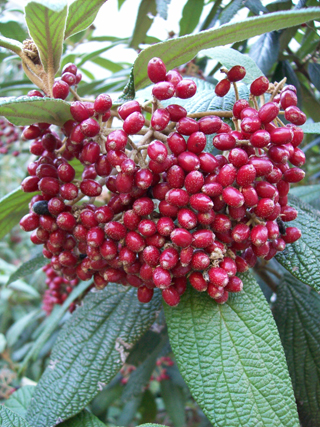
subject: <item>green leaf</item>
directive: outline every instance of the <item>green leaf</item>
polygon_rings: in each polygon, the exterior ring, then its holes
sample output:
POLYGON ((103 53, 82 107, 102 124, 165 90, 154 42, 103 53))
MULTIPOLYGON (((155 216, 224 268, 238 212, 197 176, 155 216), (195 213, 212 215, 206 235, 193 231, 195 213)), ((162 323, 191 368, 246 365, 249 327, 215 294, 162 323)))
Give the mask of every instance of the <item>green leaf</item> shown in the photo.
POLYGON ((315 185, 300 186, 290 189, 290 194, 299 198, 306 203, 309 203, 319 197, 320 191, 320 183, 315 185))
POLYGON ((30 35, 35 43, 38 49, 41 61, 45 71, 53 78, 55 74, 59 69, 64 37, 66 21, 68 9, 68 4, 67 0, 56 0, 53 2, 49 0, 30 0, 25 9, 25 17, 30 35))
POLYGON ((299 427, 297 413, 290 380, 283 351, 276 327, 268 305, 257 283, 249 272, 240 276, 244 284, 244 289, 241 294, 231 294, 227 303, 223 305, 218 304, 208 296, 190 289, 182 296, 180 304, 175 308, 164 306, 169 332, 170 342, 180 371, 190 389, 191 393, 212 423, 217 427, 237 427, 276 426, 299 427))
MULTIPOLYGON (((300 86, 303 97, 302 101, 304 110, 308 117, 310 117, 313 121, 317 121, 319 120, 320 110, 320 104, 313 94, 310 91, 305 85, 301 83, 300 86)), ((305 125, 302 126, 306 126, 306 123, 305 125)))
POLYGON ((272 32, 266 33, 259 37, 259 38, 252 46, 249 53, 250 57, 254 60, 258 67, 262 70, 266 75, 278 58, 280 44, 279 40, 280 36, 279 32, 273 31, 272 32))
POLYGON ((20 336, 27 327, 34 322, 41 312, 41 308, 33 310, 22 317, 12 325, 10 327, 7 331, 6 335, 7 341, 9 347, 13 346, 16 343, 20 336))
POLYGON ((67 120, 72 119, 70 111, 70 105, 65 101, 59 99, 22 96, 17 98, 13 97, 5 98, 1 98, 0 103, 0 115, 4 116, 12 123, 17 126, 27 126, 35 123, 36 122, 42 122, 54 124, 61 127, 67 120))
POLYGON ((165 405, 166 411, 171 419, 174 427, 185 427, 186 423, 185 406, 185 399, 181 388, 176 385, 169 379, 160 382, 161 395, 165 405))
POLYGON ((97 57, 91 60, 91 61, 96 64, 112 72, 113 73, 120 71, 124 68, 123 66, 119 64, 102 57, 97 57))
POLYGON ((315 20, 320 17, 320 8, 310 8, 297 11, 278 12, 257 17, 249 18, 237 23, 224 25, 218 28, 201 32, 197 34, 191 35, 170 40, 147 48, 140 53, 134 64, 135 89, 138 89, 147 86, 150 82, 147 75, 147 69, 146 65, 150 59, 156 56, 161 58, 164 62, 168 70, 187 62, 191 60, 200 50, 243 40, 268 32, 300 24, 311 20, 315 20))
POLYGON ((66 25, 65 34, 65 39, 79 32, 84 30, 91 25, 95 18, 99 10, 106 0, 74 0, 69 7, 69 11, 66 25))
POLYGON ((318 293, 286 274, 284 278, 277 288, 277 298, 273 311, 283 345, 294 390, 301 422, 303 426, 320 427, 320 362, 319 358, 320 346, 320 297, 318 293))
POLYGON ((118 0, 118 11, 119 11, 126 0, 118 0))
POLYGON ((157 405, 155 399, 155 397, 152 392, 148 389, 146 389, 142 397, 141 403, 139 409, 138 407, 138 411, 141 415, 140 423, 141 422, 146 422, 151 421, 155 419, 157 415, 157 405))
POLYGON ((146 35, 151 26, 153 22, 153 18, 157 13, 155 0, 142 0, 140 4, 136 21, 135 26, 129 46, 135 49, 138 49, 140 44, 145 42, 146 35))
POLYGON ((320 122, 316 122, 318 123, 305 123, 304 125, 300 126, 302 129, 304 133, 309 134, 320 134, 320 122))
POLYGON ((137 366, 141 364, 148 356, 150 356, 152 352, 160 342, 161 338, 160 334, 150 330, 145 333, 135 345, 132 349, 127 359, 126 363, 137 366))
POLYGON ((251 84, 253 80, 263 75, 262 71, 259 68, 253 60, 247 55, 242 54, 238 51, 234 49, 226 47, 218 47, 209 49, 199 52, 200 54, 216 60, 224 66, 229 69, 236 65, 240 65, 245 67, 246 71, 246 75, 242 81, 242 82, 247 84, 251 84))
POLYGON ((3 17, 0 21, 0 33, 5 37, 7 37, 16 40, 20 42, 23 42, 27 37, 28 36, 26 32, 18 22, 12 20, 8 20, 4 18, 3 17))
POLYGON ((314 288, 315 290, 320 291, 320 249, 319 245, 320 225, 320 214, 309 205, 303 202, 298 198, 293 196, 289 196, 289 204, 298 211, 298 217, 294 221, 290 221, 289 226, 298 227, 301 231, 302 235, 300 239, 294 243, 287 245, 283 252, 279 252, 276 256, 277 261, 294 276, 303 282, 314 288))
POLYGON ((58 326, 60 321, 72 302, 73 302, 92 284, 89 282, 82 282, 78 284, 65 301, 62 306, 55 306, 55 308, 47 319, 43 323, 45 325, 42 331, 33 344, 31 348, 28 352, 20 367, 20 373, 24 370, 31 358, 34 360, 38 357, 40 351, 55 330, 58 326))
POLYGON ((200 31, 202 31, 206 29, 212 28, 215 24, 218 18, 221 7, 222 0, 216 0, 213 5, 209 13, 202 24, 200 28, 200 31))
POLYGON ((163 333, 159 336, 161 338, 159 343, 154 349, 152 353, 138 366, 136 370, 132 372, 128 381, 125 387, 121 398, 123 402, 128 401, 140 395, 148 384, 150 380, 151 375, 156 365, 157 358, 158 358, 161 351, 165 345, 168 341, 167 333, 163 333))
POLYGON ((159 16, 165 20, 167 20, 168 14, 168 6, 171 2, 171 0, 156 0, 157 12, 159 16))
POLYGON ((316 88, 320 91, 320 64, 310 62, 308 66, 308 70, 311 81, 316 88))
POLYGON ((27 411, 27 409, 31 402, 31 399, 35 389, 35 386, 24 386, 13 393, 8 400, 5 401, 5 406, 20 416, 24 418, 27 411))
POLYGON ((222 25, 228 23, 234 16, 239 10, 242 6, 242 0, 231 0, 229 3, 223 10, 220 17, 220 25, 222 25))
POLYGON ((82 410, 102 388, 106 384, 113 378, 125 361, 128 350, 150 326, 153 322, 160 303, 160 296, 157 292, 151 302, 147 304, 142 304, 137 301, 136 289, 119 285, 109 284, 107 288, 98 292, 91 292, 84 298, 83 305, 76 310, 71 318, 64 326, 59 335, 51 354, 51 361, 39 382, 35 392, 34 399, 27 413, 27 420, 38 427, 44 427, 55 424, 60 420, 68 419, 82 410))
POLYGON ((0 406, 0 423, 1 427, 31 427, 24 419, 9 409, 1 405, 0 406))
POLYGON ((80 413, 74 417, 66 421, 61 424, 59 424, 59 426, 64 427, 105 427, 107 426, 103 423, 94 415, 85 410, 80 413))
POLYGON ((244 5, 248 8, 250 9, 250 11, 257 15, 261 14, 259 13, 261 12, 268 13, 268 9, 265 8, 267 7, 264 7, 260 0, 246 0, 244 5))
POLYGON ((6 235, 20 220, 23 216, 29 212, 28 204, 35 193, 26 193, 22 191, 20 187, 19 188, 8 194, 1 199, 0 200, 0 239, 6 235))
POLYGON ((0 36, 0 46, 10 50, 16 53, 16 54, 20 54, 23 46, 22 45, 21 43, 13 39, 0 36))
POLYGON ((45 265, 48 264, 48 259, 47 259, 41 254, 39 254, 21 265, 13 274, 11 274, 9 279, 5 286, 7 286, 11 283, 12 283, 19 279, 29 275, 33 273, 45 265))
POLYGON ((182 16, 180 22, 179 21, 180 31, 179 36, 183 36, 187 34, 191 34, 195 29, 198 24, 204 5, 204 0, 188 0, 185 5, 182 12, 182 16))

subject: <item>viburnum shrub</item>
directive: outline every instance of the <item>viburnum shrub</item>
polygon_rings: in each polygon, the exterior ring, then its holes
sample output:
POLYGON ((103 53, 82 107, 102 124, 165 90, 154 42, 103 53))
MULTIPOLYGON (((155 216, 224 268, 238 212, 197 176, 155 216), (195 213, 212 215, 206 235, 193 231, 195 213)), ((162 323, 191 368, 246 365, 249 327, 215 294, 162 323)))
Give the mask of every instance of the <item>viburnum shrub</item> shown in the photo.
MULTIPOLYGON (((187 38, 167 40, 167 52, 161 44, 145 49, 136 60, 130 80, 122 95, 111 93, 81 96, 82 75, 76 61, 59 68, 63 33, 66 37, 85 29, 92 21, 96 12, 87 12, 88 2, 73 2, 79 9, 67 12, 67 4, 48 5, 46 1, 31 1, 26 8, 26 19, 32 39, 19 46, 5 38, 0 42, 21 57, 26 75, 39 87, 23 97, 0 100, 0 112, 12 123, 0 125, 9 145, 22 132, 21 139, 28 142, 32 157, 20 189, 0 202, 7 209, 28 197, 29 212, 19 218, 21 228, 30 234, 30 241, 42 249, 42 253, 10 278, 10 282, 29 273, 33 266, 41 267, 47 278, 41 306, 55 326, 68 308, 72 314, 59 335, 48 366, 19 425, 35 427, 52 427, 79 413, 121 371, 121 385, 145 389, 153 371, 150 367, 140 377, 134 354, 151 345, 151 359, 160 369, 151 377, 163 382, 171 379, 169 367, 175 365, 163 350, 168 326, 171 347, 183 377, 206 416, 215 426, 300 426, 282 347, 269 307, 250 268, 269 285, 268 271, 277 276, 284 274, 274 258, 302 282, 320 289, 317 278, 313 284, 315 255, 311 252, 305 235, 319 231, 316 215, 289 194, 290 187, 303 180, 306 157, 301 149, 307 117, 300 107, 296 87, 284 80, 271 82, 249 58, 226 48, 231 58, 221 58, 223 79, 204 88, 205 77, 193 78, 184 74, 181 67, 203 48, 217 45, 215 29, 208 32, 213 38, 204 43, 202 34, 192 36, 197 50, 182 56, 187 38), (169 49, 177 42, 183 59, 169 49), (50 25, 60 25, 60 30, 48 35, 50 25), (162 301, 166 322, 160 312, 162 301), (156 342, 150 345, 146 333, 156 342), (34 19, 44 19, 45 26, 34 19), (134 91, 147 86, 145 92, 134 91), (205 109, 202 97, 208 100, 205 109)), ((275 13, 269 31, 300 24, 312 16, 308 9, 297 13, 288 12, 289 24, 283 24, 283 15, 275 13)), ((252 35, 264 32, 264 17, 255 18, 260 30, 252 35)), ((37 345, 27 356, 21 368, 39 351, 37 345)), ((92 425, 103 425, 92 414, 92 425)), ((234 41, 243 38, 235 29, 234 41)), ((311 12, 320 16, 318 8, 311 12)))

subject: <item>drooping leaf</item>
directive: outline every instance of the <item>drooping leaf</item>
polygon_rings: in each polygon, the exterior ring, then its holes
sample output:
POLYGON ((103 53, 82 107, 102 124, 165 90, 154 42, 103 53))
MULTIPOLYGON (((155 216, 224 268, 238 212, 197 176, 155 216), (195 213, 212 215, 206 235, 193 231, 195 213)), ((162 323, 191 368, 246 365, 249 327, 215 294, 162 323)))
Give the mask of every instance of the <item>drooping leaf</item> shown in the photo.
POLYGON ((222 0, 216 0, 213 5, 212 8, 202 24, 200 28, 201 31, 208 29, 213 27, 218 19, 221 10, 221 6, 222 0))
POLYGON ((35 123, 36 122, 42 122, 54 124, 61 127, 67 120, 72 119, 70 111, 70 105, 65 101, 58 99, 22 96, 17 98, 12 97, 6 98, 2 98, 0 101, 0 114, 6 117, 9 121, 17 126, 27 126, 35 123))
POLYGON ((59 69, 64 37, 68 8, 68 4, 67 0, 56 0, 53 2, 49 0, 30 0, 25 9, 25 17, 30 35, 37 46, 42 64, 45 70, 51 77, 53 79, 55 74, 59 69))
POLYGON ((294 390, 301 422, 303 427, 320 427, 320 362, 319 358, 320 346, 320 298, 319 294, 291 276, 285 275, 284 279, 279 285, 277 289, 277 298, 273 311, 283 345, 294 390))
POLYGON ((28 213, 28 204, 35 193, 26 193, 21 190, 21 188, 19 188, 3 197, 0 201, 0 239, 6 235, 14 226, 18 224, 20 220, 24 215, 28 213))
POLYGON ((41 332, 32 346, 25 357, 20 367, 20 372, 22 372, 32 358, 34 361, 38 356, 42 348, 48 340, 57 327, 61 319, 68 309, 71 303, 75 301, 91 284, 90 282, 80 282, 75 288, 64 302, 62 306, 57 305, 50 315, 43 323, 43 328, 41 332))
POLYGON ((125 403, 126 404, 122 407, 122 411, 120 414, 117 419, 117 424, 121 425, 122 426, 126 425, 126 426, 130 424, 134 418, 137 412, 142 400, 143 394, 141 393, 140 395, 136 397, 125 403))
POLYGON ((33 401, 29 408, 27 415, 27 420, 38 427, 44 427, 55 424, 59 420, 65 420, 80 412, 86 405, 118 371, 126 359, 128 350, 150 326, 154 319, 160 303, 160 296, 157 292, 151 302, 147 304, 142 304, 138 302, 135 289, 113 284, 109 284, 107 288, 99 292, 91 292, 85 298, 82 306, 77 309, 71 318, 64 326, 59 335, 51 355, 51 361, 44 373, 37 386, 33 401))
POLYGON ((149 382, 152 373, 155 367, 157 359, 161 351, 166 344, 168 340, 167 333, 162 333, 160 336, 160 340, 159 344, 155 347, 151 354, 138 366, 136 370, 132 372, 128 381, 124 389, 121 399, 125 402, 130 400, 140 395, 143 391, 149 382))
POLYGON ((0 406, 0 425, 3 427, 31 427, 24 419, 14 412, 7 408, 1 405, 0 406))
POLYGON ((164 62, 168 70, 187 62, 191 60, 200 50, 236 42, 264 33, 300 24, 310 20, 316 20, 320 15, 320 8, 310 8, 297 11, 288 11, 275 13, 246 19, 240 22, 224 25, 218 28, 200 32, 200 33, 166 41, 147 48, 140 53, 134 64, 135 89, 138 89, 147 86, 150 82, 147 75, 146 65, 150 59, 156 56, 161 58, 164 62))
POLYGON ((65 34, 65 39, 75 34, 84 30, 91 25, 95 18, 98 12, 101 7, 107 0, 75 0, 70 4, 69 9, 68 18, 67 18, 65 34))
POLYGON ((320 64, 319 64, 311 62, 308 65, 308 70, 311 81, 316 88, 320 91, 320 64))
POLYGON ((276 256, 277 261, 294 276, 303 282, 314 288, 315 290, 320 291, 320 249, 319 245, 320 225, 320 213, 314 209, 309 205, 303 202, 298 198, 293 196, 289 196, 289 205, 294 207, 298 212, 298 217, 294 221, 290 221, 289 225, 300 229, 302 234, 301 238, 293 244, 288 244, 283 252, 279 252, 276 256))
POLYGON ((34 309, 21 318, 11 325, 9 329, 7 331, 6 335, 8 346, 12 346, 16 343, 18 339, 25 329, 37 319, 41 313, 41 309, 34 309))
POLYGON ((223 10, 220 16, 219 20, 221 25, 231 22, 230 21, 234 16, 240 9, 242 6, 242 0, 231 0, 228 4, 223 10))
POLYGON ((244 5, 250 9, 250 11, 257 15, 261 14, 259 12, 268 13, 268 9, 264 6, 263 5, 260 0, 246 0, 244 4, 244 5))
POLYGON ((161 396, 164 402, 166 410, 174 426, 175 427, 183 427, 186 425, 185 402, 185 398, 181 389, 169 379, 167 379, 160 382, 161 396))
POLYGON ((259 37, 259 38, 252 46, 249 53, 250 57, 255 61, 258 66, 266 75, 270 69, 277 60, 279 52, 280 43, 279 42, 279 32, 273 31, 272 32, 266 33, 259 37))
POLYGON ((208 296, 190 289, 182 296, 180 304, 175 308, 165 306, 165 313, 168 325, 170 342, 180 371, 190 389, 191 393, 212 423, 218 427, 237 427, 276 426, 299 427, 298 419, 291 384, 281 343, 270 309, 257 283, 249 272, 240 276, 244 283, 244 289, 241 294, 230 295, 229 300, 225 305, 219 305, 208 296))
POLYGON ((22 387, 13 393, 8 400, 5 401, 5 406, 20 416, 24 418, 28 407, 30 405, 33 393, 34 393, 35 386, 26 386, 22 387))
POLYGON ((290 189, 290 194, 299 198, 306 203, 309 203, 319 197, 320 193, 320 183, 315 185, 300 186, 290 189))
POLYGON ((11 283, 15 282, 17 280, 35 272, 36 271, 40 268, 47 264, 48 264, 48 259, 47 259, 41 254, 39 254, 21 265, 13 274, 11 274, 9 279, 5 286, 7 286, 11 283))
POLYGON ((22 47, 23 47, 21 43, 16 40, 9 38, 5 38, 7 37, 0 36, 0 46, 5 48, 8 49, 9 49, 17 54, 21 53, 22 47))
POLYGON ((151 421, 155 419, 157 414, 157 405, 156 403, 154 394, 148 389, 147 388, 143 394, 140 406, 138 410, 141 416, 140 422, 146 422, 151 421))
POLYGON ((275 12, 279 11, 288 10, 292 7, 292 0, 276 0, 266 5, 266 7, 269 12, 275 12))
POLYGON ((146 35, 151 26, 153 21, 153 17, 156 16, 157 11, 156 4, 155 0, 142 0, 140 4, 134 30, 132 36, 129 46, 135 49, 139 48, 140 43, 144 43, 146 35))
POLYGON ((123 69, 123 66, 118 63, 111 61, 106 58, 101 57, 97 57, 91 60, 91 61, 96 64, 112 72, 112 73, 117 72, 123 69))
MULTIPOLYGON (((316 122, 319 120, 320 110, 320 103, 310 91, 302 82, 300 85, 303 98, 303 107, 304 111, 307 115, 311 119, 316 122)), ((308 128, 308 127, 305 123, 303 126, 308 128)), ((312 132, 307 132, 310 133, 314 133, 312 132)))
POLYGON ((126 363, 133 365, 138 366, 149 356, 150 356, 152 352, 160 342, 161 338, 160 334, 150 330, 145 333, 135 345, 132 349, 127 359, 126 363))
POLYGON ((171 0, 156 0, 157 12, 161 18, 167 20, 168 14, 168 6, 171 2, 171 0))
POLYGON ((179 36, 183 36, 187 34, 191 34, 194 30, 198 24, 204 5, 204 0, 188 0, 184 6, 181 19, 179 23, 180 29, 179 36))
POLYGON ((253 60, 247 55, 242 54, 238 51, 234 49, 226 47, 215 47, 215 48, 204 50, 199 53, 208 57, 216 60, 224 66, 229 69, 236 65, 241 65, 245 67, 246 71, 246 75, 242 81, 244 83, 251 84, 253 80, 263 75, 262 71, 259 68, 253 60))
POLYGON ((5 37, 22 42, 27 38, 27 34, 21 24, 16 21, 10 20, 3 18, 0 21, 0 33, 5 37))

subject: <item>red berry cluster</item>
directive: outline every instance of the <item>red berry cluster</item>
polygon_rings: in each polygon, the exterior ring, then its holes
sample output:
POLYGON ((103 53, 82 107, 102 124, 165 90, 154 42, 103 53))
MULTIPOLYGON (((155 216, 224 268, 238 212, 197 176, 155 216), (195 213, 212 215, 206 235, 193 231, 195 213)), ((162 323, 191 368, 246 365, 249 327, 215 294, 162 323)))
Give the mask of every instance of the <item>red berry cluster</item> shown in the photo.
MULTIPOLYGON (((79 282, 77 278, 69 280, 58 275, 49 262, 49 264, 43 267, 43 270, 46 274, 47 278, 45 282, 48 288, 45 292, 43 298, 42 304, 42 308, 48 316, 52 312, 54 305, 61 305, 67 298, 74 288, 79 282)), ((69 307, 69 311, 71 312, 75 309, 75 305, 73 302, 69 307)))
POLYGON ((80 82, 82 78, 82 74, 77 70, 77 66, 69 62, 62 70, 61 78, 56 78, 52 88, 52 93, 54 98, 61 99, 66 99, 70 91, 70 87, 75 86, 80 82))
MULTIPOLYGON (((207 293, 220 304, 227 301, 229 292, 241 292, 244 283, 235 274, 254 266, 258 257, 268 260, 300 237, 300 230, 294 227, 282 229, 283 223, 295 219, 298 212, 287 204, 290 184, 300 181, 305 175, 299 167, 305 162, 304 154, 298 147, 304 134, 297 125, 304 124, 305 116, 298 108, 295 90, 292 86, 270 85, 264 76, 252 82, 250 101, 237 98, 233 109, 234 131, 214 112, 201 113, 195 118, 188 117, 187 111, 177 103, 165 107, 160 103, 175 96, 182 99, 191 98, 196 92, 195 81, 184 79, 176 69, 168 72, 160 58, 153 58, 148 65, 148 77, 154 83, 151 102, 141 106, 137 101, 128 101, 115 110, 108 94, 101 94, 92 102, 75 101, 71 103, 70 110, 74 120, 67 121, 62 128, 65 137, 63 141, 45 124, 33 125, 24 130, 24 137, 33 140, 30 151, 40 157, 28 166, 30 176, 21 183, 25 192, 41 191, 30 202, 31 212, 21 220, 20 225, 25 231, 33 231, 30 238, 34 244, 44 244, 43 255, 52 260, 50 266, 59 276, 68 279, 94 280, 96 288, 104 288, 110 281, 136 287, 139 301, 150 302, 155 288, 161 289, 163 298, 169 306, 176 306, 187 287, 187 278, 196 290, 207 293), (82 180, 75 179, 75 171, 68 161, 76 157, 84 167, 82 180), (208 135, 213 135, 213 146, 224 153, 216 156, 204 151, 208 135), (266 92, 270 93, 270 100, 259 107, 255 95, 263 98, 266 92), (290 124, 284 125, 279 118, 280 106, 290 124), (111 128, 114 117, 122 121, 122 128, 111 128), (96 196, 105 203, 101 207, 94 204, 96 196), (145 116, 145 112, 151 113, 150 123, 145 116), (85 196, 87 202, 79 204, 85 196), (295 166, 290 169, 288 160, 295 166)), ((227 72, 228 82, 240 81, 245 73, 244 67, 236 66, 227 72)))
POLYGON ((0 154, 7 154, 10 152, 12 156, 17 156, 20 154, 19 145, 21 131, 15 126, 2 117, 0 117, 0 154))

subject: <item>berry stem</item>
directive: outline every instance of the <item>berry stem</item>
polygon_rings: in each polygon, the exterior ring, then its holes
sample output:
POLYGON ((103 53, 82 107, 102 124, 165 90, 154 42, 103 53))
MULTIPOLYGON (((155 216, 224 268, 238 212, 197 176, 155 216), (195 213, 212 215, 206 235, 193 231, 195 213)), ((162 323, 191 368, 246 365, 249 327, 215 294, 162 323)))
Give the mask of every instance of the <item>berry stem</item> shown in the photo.
POLYGON ((238 88, 236 82, 233 82, 233 86, 235 94, 235 98, 237 102, 239 99, 239 95, 238 88))
POLYGON ((275 86, 271 96, 269 102, 273 101, 274 98, 278 93, 284 86, 287 80, 287 79, 285 76, 279 83, 275 84, 275 86))
POLYGON ((232 118, 233 116, 233 112, 231 111, 220 111, 216 110, 218 111, 208 111, 196 113, 192 113, 187 115, 187 117, 192 118, 201 118, 207 116, 216 116, 224 118, 232 118))
POLYGON ((76 100, 81 101, 83 101, 83 99, 79 96, 75 90, 70 87, 69 89, 72 94, 76 100))

